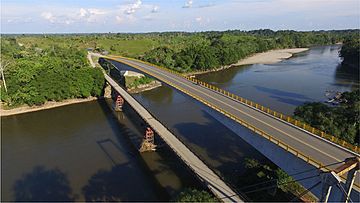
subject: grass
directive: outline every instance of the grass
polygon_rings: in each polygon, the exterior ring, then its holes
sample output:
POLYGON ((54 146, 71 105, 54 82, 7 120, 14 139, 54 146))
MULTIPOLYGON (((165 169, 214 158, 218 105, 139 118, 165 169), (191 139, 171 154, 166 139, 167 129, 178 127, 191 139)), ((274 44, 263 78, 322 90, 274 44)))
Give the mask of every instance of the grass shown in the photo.
POLYGON ((62 36, 51 37, 35 36, 26 36, 22 37, 18 37, 17 41, 22 44, 26 47, 38 47, 44 49, 50 48, 54 45, 60 46, 62 47, 70 45, 81 49, 92 48, 97 47, 108 51, 113 54, 118 54, 132 57, 136 57, 143 54, 148 51, 158 46, 159 46, 159 41, 151 38, 147 39, 138 39, 130 40, 118 38, 105 38, 90 36, 83 37, 71 36, 64 37, 62 36))
POLYGON ((135 87, 136 88, 141 85, 148 84, 155 80, 154 79, 146 76, 140 78, 134 77, 126 77, 126 87, 131 88, 135 87))

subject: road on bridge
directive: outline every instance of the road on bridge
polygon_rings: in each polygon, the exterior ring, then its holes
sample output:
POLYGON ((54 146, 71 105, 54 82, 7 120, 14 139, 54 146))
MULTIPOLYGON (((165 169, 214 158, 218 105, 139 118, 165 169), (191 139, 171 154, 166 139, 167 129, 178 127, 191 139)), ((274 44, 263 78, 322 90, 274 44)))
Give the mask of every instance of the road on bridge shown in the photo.
MULTIPOLYGON (((248 106, 238 101, 212 90, 196 84, 178 75, 173 74, 165 70, 134 60, 122 58, 116 58, 116 61, 120 62, 124 62, 140 70, 143 70, 160 80, 178 89, 186 90, 186 92, 204 100, 216 107, 237 117, 263 131, 293 148, 312 158, 312 159, 325 165, 343 161, 347 158, 356 156, 360 156, 338 146, 334 144, 318 138, 311 134, 273 117, 248 106)), ((354 183, 359 184, 360 179, 358 174, 354 183)), ((353 187, 359 191, 359 187, 355 186, 353 187)), ((332 166, 328 168, 336 168, 336 166, 332 166)))

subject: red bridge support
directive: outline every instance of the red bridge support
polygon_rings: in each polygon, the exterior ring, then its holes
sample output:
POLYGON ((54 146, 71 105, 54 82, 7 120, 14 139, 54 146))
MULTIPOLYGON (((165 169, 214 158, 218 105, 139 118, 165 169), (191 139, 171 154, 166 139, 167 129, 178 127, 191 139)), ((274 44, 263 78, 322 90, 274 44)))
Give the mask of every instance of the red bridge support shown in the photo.
POLYGON ((115 102, 115 108, 114 106, 115 111, 122 111, 122 108, 124 103, 124 99, 119 95, 118 95, 115 102))
POLYGON ((154 142, 154 134, 153 130, 149 127, 148 126, 145 132, 141 146, 139 150, 141 152, 151 151, 155 151, 156 150, 156 146, 154 142))

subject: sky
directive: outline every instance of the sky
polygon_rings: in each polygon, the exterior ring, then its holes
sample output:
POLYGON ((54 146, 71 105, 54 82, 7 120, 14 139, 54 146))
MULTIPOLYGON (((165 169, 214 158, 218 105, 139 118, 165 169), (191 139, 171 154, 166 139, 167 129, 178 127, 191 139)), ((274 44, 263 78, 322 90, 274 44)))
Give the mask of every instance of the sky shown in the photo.
POLYGON ((85 33, 151 32, 174 31, 184 31, 193 32, 215 30, 232 30, 236 29, 243 30, 265 29, 280 30, 323 30, 360 28, 360 0, 1 0, 1 13, 0 18, 1 22, 0 33, 85 33))

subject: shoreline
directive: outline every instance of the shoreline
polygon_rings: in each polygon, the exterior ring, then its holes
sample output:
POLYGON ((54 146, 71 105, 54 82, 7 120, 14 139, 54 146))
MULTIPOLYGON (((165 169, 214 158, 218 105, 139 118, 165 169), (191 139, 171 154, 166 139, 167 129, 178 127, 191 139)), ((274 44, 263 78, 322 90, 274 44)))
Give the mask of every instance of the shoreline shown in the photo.
POLYGON ((1 104, 1 106, 0 117, 16 115, 26 113, 38 111, 55 108, 73 104, 82 103, 92 101, 94 101, 98 99, 97 97, 87 97, 89 98, 73 99, 69 99, 58 102, 54 101, 49 101, 40 106, 31 106, 25 105, 11 109, 7 110, 3 109, 3 104, 1 104))
POLYGON ((206 73, 215 72, 230 68, 236 66, 246 65, 259 64, 272 64, 277 63, 290 58, 295 54, 303 52, 309 50, 309 48, 291 48, 287 49, 280 49, 270 50, 266 52, 258 53, 256 53, 250 56, 240 60, 236 63, 209 70, 201 71, 196 71, 192 72, 184 73, 185 76, 196 75, 204 74, 206 73))

